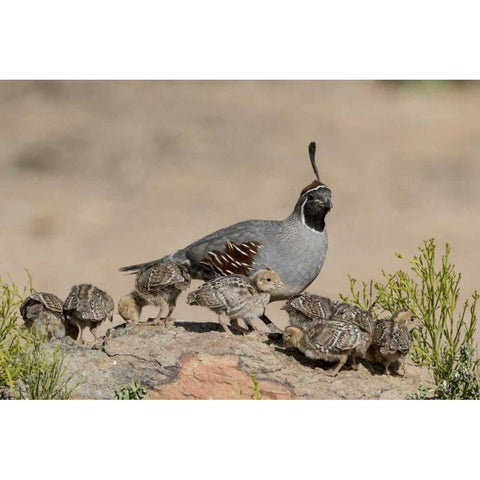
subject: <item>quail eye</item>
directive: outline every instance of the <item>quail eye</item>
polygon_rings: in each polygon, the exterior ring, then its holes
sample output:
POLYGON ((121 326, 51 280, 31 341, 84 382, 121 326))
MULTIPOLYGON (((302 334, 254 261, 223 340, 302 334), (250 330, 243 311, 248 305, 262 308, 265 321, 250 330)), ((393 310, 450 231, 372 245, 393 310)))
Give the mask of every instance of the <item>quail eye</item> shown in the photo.
POLYGON ((307 200, 312 200, 313 199, 313 195, 312 194, 308 194, 307 196, 307 200))

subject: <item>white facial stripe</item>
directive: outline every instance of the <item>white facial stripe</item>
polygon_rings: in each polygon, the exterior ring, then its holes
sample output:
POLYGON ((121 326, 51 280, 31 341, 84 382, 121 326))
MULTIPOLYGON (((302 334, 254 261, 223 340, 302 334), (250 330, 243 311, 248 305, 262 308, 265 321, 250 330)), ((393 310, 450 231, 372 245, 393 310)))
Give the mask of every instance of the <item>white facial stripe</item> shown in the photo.
POLYGON ((306 191, 303 195, 305 195, 315 190, 322 189, 326 189, 330 190, 328 186, 324 185, 320 185, 318 186, 313 188, 306 191))

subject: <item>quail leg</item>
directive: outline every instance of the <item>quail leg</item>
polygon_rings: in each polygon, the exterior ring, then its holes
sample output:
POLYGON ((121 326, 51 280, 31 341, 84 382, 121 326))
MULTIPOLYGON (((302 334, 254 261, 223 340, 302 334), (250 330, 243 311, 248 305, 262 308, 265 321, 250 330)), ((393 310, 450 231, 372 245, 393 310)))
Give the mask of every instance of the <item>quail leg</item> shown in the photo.
POLYGON ((341 368, 343 367, 346 362, 348 358, 348 355, 341 355, 338 362, 337 366, 333 369, 328 371, 327 373, 329 376, 336 377, 341 368))
POLYGON ((97 341, 97 337, 96 333, 97 329, 97 325, 92 331, 92 327, 93 323, 89 321, 86 325, 84 330, 82 330, 82 343, 91 345, 96 343, 95 342, 97 341), (86 330, 88 334, 91 334, 87 336, 90 337, 88 341, 86 341, 84 337, 84 333, 86 330), (93 341, 91 340, 91 336, 93 336, 93 341))
POLYGON ((357 371, 358 371, 358 365, 355 353, 352 353, 351 358, 351 362, 352 370, 357 371))
POLYGON ((230 323, 233 328, 238 331, 244 334, 248 333, 249 331, 249 330, 244 328, 239 325, 238 320, 239 319, 232 319, 230 323))
POLYGON ((222 327, 227 334, 233 335, 233 334, 228 327, 229 322, 227 317, 224 315, 220 314, 218 317, 219 322, 222 327))
POLYGON ((159 311, 157 315, 150 324, 151 325, 159 325, 162 320, 164 320, 162 317, 162 312, 166 309, 164 308, 168 306, 163 298, 160 298, 160 302, 159 300, 160 305, 159 307, 159 311))
POLYGON ((99 325, 97 323, 93 329, 92 327, 93 323, 90 323, 90 331, 93 335, 95 339, 96 342, 97 338, 97 329, 99 325))
POLYGON ((175 304, 170 304, 172 303, 168 304, 168 312, 167 316, 164 319, 163 318, 165 327, 167 326, 167 322, 171 317, 172 314, 175 309, 175 304))
POLYGON ((388 360, 384 360, 384 374, 388 376, 390 375, 389 370, 390 361, 388 360))
MULTIPOLYGON (((251 318, 243 318, 243 319, 248 327, 252 329, 253 329, 254 332, 258 332, 265 333, 265 332, 257 327, 254 322, 251 318)), ((258 319, 260 318, 258 317, 257 317, 258 319)))
POLYGON ((402 377, 405 378, 409 375, 408 374, 405 363, 406 358, 400 358, 399 361, 399 371, 401 367, 403 371, 403 373, 402 377))
POLYGON ((75 340, 76 342, 80 341, 82 332, 81 326, 78 320, 71 320, 71 324, 72 323, 76 326, 78 330, 76 339, 75 340))

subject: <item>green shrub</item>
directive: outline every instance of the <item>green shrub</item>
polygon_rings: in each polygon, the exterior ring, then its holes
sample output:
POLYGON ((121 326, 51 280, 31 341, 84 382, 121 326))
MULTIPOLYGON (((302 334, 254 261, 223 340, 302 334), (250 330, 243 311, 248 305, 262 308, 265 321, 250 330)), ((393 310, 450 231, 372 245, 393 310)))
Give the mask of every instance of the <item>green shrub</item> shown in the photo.
POLYGON ((474 350, 470 345, 466 344, 461 346, 455 367, 449 379, 443 379, 435 389, 421 388, 411 399, 446 399, 450 400, 461 399, 471 399, 480 400, 480 383, 475 371, 476 361, 474 357, 474 350))
POLYGON ((261 400, 262 398, 261 391, 260 393, 258 379, 256 375, 252 373, 251 377, 253 384, 253 392, 254 392, 253 396, 255 400, 261 400))
POLYGON ((16 399, 68 399, 76 386, 71 386, 71 376, 66 376, 63 364, 64 355, 57 346, 53 352, 41 347, 47 340, 44 333, 34 330, 27 330, 19 320, 19 308, 26 295, 34 291, 29 277, 29 286, 20 290, 10 277, 8 282, 0 277, 0 387, 8 387, 16 399))
POLYGON ((122 388, 115 391, 115 400, 140 400, 144 398, 147 394, 147 390, 140 385, 134 380, 132 380, 130 386, 122 388))
POLYGON ((396 253, 397 258, 405 261, 409 267, 409 272, 399 270, 392 274, 382 271, 383 281, 362 282, 360 288, 357 287, 357 280, 349 275, 351 296, 341 295, 342 300, 354 302, 365 309, 369 309, 377 318, 381 315, 390 315, 399 308, 410 308, 414 314, 422 320, 422 327, 413 333, 414 338, 411 355, 414 362, 429 368, 437 387, 432 398, 476 398, 475 387, 478 381, 477 360, 474 337, 477 323, 476 308, 479 296, 476 290, 459 306, 461 274, 455 271, 455 267, 449 260, 451 250, 449 244, 445 244, 445 251, 438 261, 436 257, 436 247, 434 239, 428 239, 419 249, 419 254, 410 258, 396 253), (453 394, 466 396, 458 397, 449 397, 453 394), (461 372, 469 374, 462 377, 461 372))

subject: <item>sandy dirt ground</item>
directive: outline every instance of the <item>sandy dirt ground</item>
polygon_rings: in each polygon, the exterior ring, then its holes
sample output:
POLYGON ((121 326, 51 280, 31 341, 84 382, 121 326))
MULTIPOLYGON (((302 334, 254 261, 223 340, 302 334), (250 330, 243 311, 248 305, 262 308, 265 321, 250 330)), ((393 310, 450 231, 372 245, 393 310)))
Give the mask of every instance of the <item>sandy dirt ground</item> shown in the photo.
MULTIPOLYGON (((480 220, 480 85, 424 85, 394 86, 379 82, 105 82, 4 82, 0 82, 0 275, 11 274, 19 284, 25 281, 24 267, 31 271, 36 289, 55 293, 64 299, 73 284, 90 282, 109 292, 116 301, 133 287, 133 277, 118 272, 118 267, 159 258, 219 228, 250 218, 283 219, 290 213, 303 186, 314 180, 307 154, 308 141, 315 140, 321 177, 333 190, 334 209, 328 216, 329 251, 323 270, 308 291, 335 297, 348 289, 347 272, 363 279, 378 278, 381 269, 392 270, 401 266, 393 252, 412 255, 423 240, 434 236, 439 243, 451 242, 455 266, 463 273, 463 291, 466 295, 478 287, 480 220)), ((208 311, 186 305, 182 295, 174 317, 195 320, 214 320, 208 311)), ((279 303, 269 306, 269 315, 281 326, 287 318, 279 303)))

